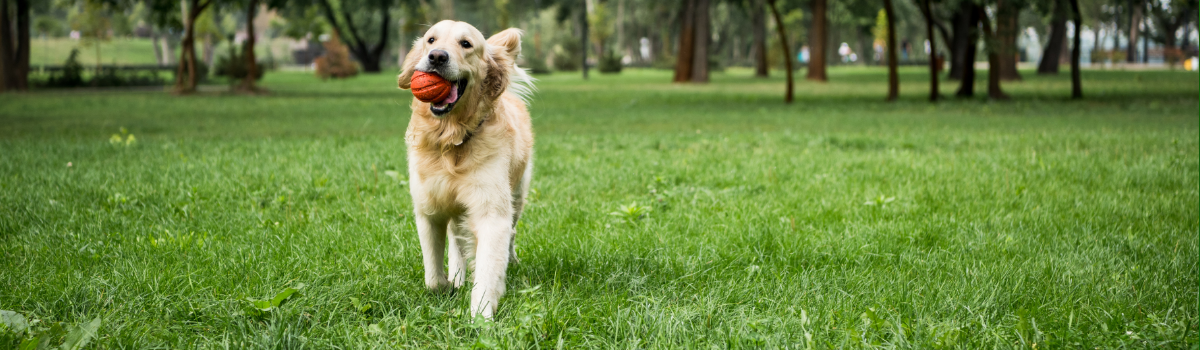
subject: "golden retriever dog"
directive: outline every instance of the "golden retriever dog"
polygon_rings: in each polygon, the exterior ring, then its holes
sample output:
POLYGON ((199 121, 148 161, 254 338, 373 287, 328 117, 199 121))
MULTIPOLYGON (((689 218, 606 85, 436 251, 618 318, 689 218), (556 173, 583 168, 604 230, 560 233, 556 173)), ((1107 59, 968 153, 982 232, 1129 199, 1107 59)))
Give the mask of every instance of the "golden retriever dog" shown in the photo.
POLYGON ((507 29, 487 39, 474 27, 466 23, 446 20, 434 25, 413 44, 398 79, 400 89, 409 89, 414 71, 436 73, 454 84, 450 96, 441 101, 423 102, 414 98, 411 105, 412 115, 406 134, 408 166, 416 224, 422 249, 426 287, 435 291, 463 287, 468 267, 474 270, 470 309, 473 316, 492 318, 505 291, 506 270, 510 261, 515 259, 515 226, 523 210, 532 174, 533 136, 527 102, 533 88, 532 77, 514 64, 520 53, 520 29, 507 29), (449 241, 449 276, 442 261, 449 241))

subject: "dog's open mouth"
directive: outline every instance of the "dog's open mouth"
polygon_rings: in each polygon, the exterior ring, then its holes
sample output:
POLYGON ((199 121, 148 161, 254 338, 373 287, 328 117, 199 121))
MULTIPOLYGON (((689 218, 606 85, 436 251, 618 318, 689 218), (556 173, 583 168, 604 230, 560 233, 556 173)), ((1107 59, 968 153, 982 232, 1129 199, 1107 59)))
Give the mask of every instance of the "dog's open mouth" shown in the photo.
POLYGON ((456 80, 453 84, 450 95, 445 99, 441 101, 430 102, 430 109, 433 114, 437 116, 441 116, 451 111, 462 95, 465 91, 468 81, 466 78, 456 80))

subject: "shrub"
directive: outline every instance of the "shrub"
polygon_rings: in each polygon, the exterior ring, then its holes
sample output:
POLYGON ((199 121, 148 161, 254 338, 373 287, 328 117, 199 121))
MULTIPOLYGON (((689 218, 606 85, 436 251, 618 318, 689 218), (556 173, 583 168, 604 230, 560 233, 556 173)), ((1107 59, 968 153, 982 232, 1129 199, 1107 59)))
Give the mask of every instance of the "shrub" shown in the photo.
POLYGON ((358 73, 358 68, 356 64, 350 57, 348 48, 341 43, 336 33, 330 33, 330 39, 322 44, 325 49, 325 53, 314 61, 316 68, 316 73, 321 79, 336 78, 343 78, 353 76, 358 73))
POLYGON ((79 53, 79 49, 73 49, 65 62, 63 68, 60 73, 51 75, 46 84, 47 87, 76 87, 83 86, 84 82, 82 77, 83 67, 78 61, 77 57, 79 53))
POLYGON ((1164 61, 1166 61, 1173 70, 1175 65, 1183 61, 1185 55, 1181 49, 1175 48, 1167 48, 1163 50, 1164 61))
MULTIPOLYGON (((135 69, 123 70, 113 66, 97 68, 89 78, 85 80, 84 75, 85 68, 79 63, 77 58, 79 51, 74 49, 63 65, 62 69, 45 74, 33 72, 30 76, 31 86, 43 88, 70 88, 87 86, 94 87, 148 86, 165 85, 167 81, 162 78, 157 70, 139 70, 135 69)), ((197 66, 199 75, 203 78, 207 71, 206 66, 197 66)))
POLYGON ((581 45, 576 41, 567 40, 558 45, 554 49, 554 55, 552 59, 554 69, 558 71, 574 71, 580 69, 580 50, 581 45))
MULTIPOLYGON (((215 70, 214 75, 227 78, 232 82, 242 81, 248 74, 248 70, 245 64, 245 56, 241 54, 231 45, 228 54, 218 58, 214 66, 215 70)), ((255 80, 261 80, 265 71, 268 67, 262 60, 257 61, 258 67, 255 76, 255 80)))
POLYGON ((527 57, 525 60, 525 66, 529 69, 532 74, 547 74, 551 73, 550 69, 543 57, 527 57))
POLYGON ((621 57, 611 52, 610 52, 602 56, 600 60, 598 69, 601 73, 612 74, 620 73, 623 67, 623 65, 621 61, 621 57))

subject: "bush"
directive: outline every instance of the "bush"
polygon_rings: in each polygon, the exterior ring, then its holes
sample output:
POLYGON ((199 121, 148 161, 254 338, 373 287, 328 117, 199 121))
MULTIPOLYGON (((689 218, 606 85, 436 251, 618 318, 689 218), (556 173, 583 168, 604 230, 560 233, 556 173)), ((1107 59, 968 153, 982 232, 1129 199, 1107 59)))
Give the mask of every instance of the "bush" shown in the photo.
POLYGON ((598 69, 602 73, 609 74, 613 74, 620 73, 623 67, 620 57, 610 52, 610 53, 604 55, 600 60, 598 69))
MULTIPOLYGON (((197 59, 196 72, 196 76, 198 83, 208 82, 209 78, 209 66, 204 64, 202 60, 197 59)), ((178 66, 177 64, 172 71, 173 75, 178 73, 178 66)), ((183 72, 186 74, 186 71, 183 72)))
MULTIPOLYGON (((248 74, 248 68, 245 64, 245 56, 241 54, 231 45, 228 54, 218 58, 214 66, 215 70, 213 75, 227 78, 232 82, 242 81, 248 74)), ((255 76, 255 80, 261 80, 265 71, 268 67, 262 60, 256 62, 258 66, 255 76)))
POLYGON ((529 57, 525 59, 526 66, 532 74, 547 74, 551 73, 549 67, 546 63, 544 58, 540 57, 529 57))
POLYGON ((79 53, 79 49, 73 49, 65 62, 62 70, 57 74, 52 74, 44 86, 49 87, 76 87, 83 86, 84 82, 82 77, 83 67, 78 61, 77 57, 79 53))
POLYGON ((336 78, 343 78, 353 76, 358 73, 358 69, 357 65, 350 57, 348 49, 345 45, 341 43, 336 33, 332 33, 329 40, 323 43, 325 50, 325 54, 317 58, 314 62, 316 66, 316 73, 321 79, 336 78))
MULTIPOLYGON (((83 75, 85 68, 77 61, 78 51, 74 49, 64 64, 62 69, 47 75, 31 74, 31 85, 43 88, 69 88, 89 86, 94 87, 150 86, 166 85, 167 81, 160 76, 158 70, 120 70, 115 67, 104 67, 96 69, 90 78, 85 80, 83 75)), ((202 78, 207 71, 206 67, 198 66, 198 73, 202 78)))
POLYGON ((568 40, 563 42, 554 48, 553 65, 554 69, 558 71, 575 71, 581 69, 580 62, 580 44, 576 41, 568 40))

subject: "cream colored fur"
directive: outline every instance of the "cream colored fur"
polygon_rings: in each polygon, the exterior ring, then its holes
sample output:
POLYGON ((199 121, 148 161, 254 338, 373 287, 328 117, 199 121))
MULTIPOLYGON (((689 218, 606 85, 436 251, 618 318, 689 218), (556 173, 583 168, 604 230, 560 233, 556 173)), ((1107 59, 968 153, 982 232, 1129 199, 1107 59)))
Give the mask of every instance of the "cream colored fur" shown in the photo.
POLYGON ((425 35, 415 41, 398 78, 398 87, 408 90, 413 71, 435 71, 428 58, 430 50, 441 49, 449 53, 449 63, 436 72, 451 80, 468 79, 469 83, 453 109, 441 116, 433 115, 429 103, 413 99, 411 120, 406 135, 410 187, 424 264, 426 286, 433 291, 464 286, 468 267, 474 265, 471 314, 490 318, 494 316, 498 302, 505 292, 506 271, 510 260, 515 259, 515 225, 523 210, 532 172, 533 135, 527 102, 533 88, 531 78, 514 63, 520 53, 520 30, 507 29, 486 40, 478 30, 465 22, 443 21, 431 27, 425 35), (442 262, 449 242, 449 274, 442 262), (471 44, 470 48, 463 48, 463 40, 471 44))

